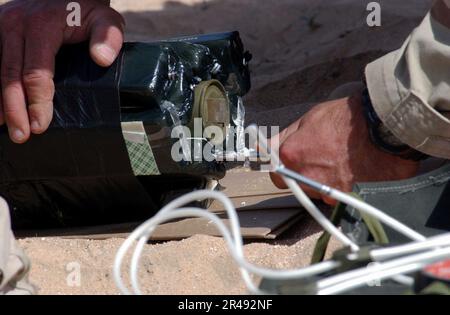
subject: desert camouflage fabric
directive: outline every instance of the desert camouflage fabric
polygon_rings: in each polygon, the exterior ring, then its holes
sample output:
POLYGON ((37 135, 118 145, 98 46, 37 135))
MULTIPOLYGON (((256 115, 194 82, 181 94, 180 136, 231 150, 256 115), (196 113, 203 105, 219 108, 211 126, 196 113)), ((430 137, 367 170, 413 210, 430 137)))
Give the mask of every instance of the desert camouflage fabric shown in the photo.
POLYGON ((371 99, 374 107, 384 124, 403 142, 418 150, 435 157, 450 159, 450 85, 448 71, 450 64, 450 9, 444 0, 437 0, 422 22, 409 36, 400 49, 396 50, 369 64, 366 69, 366 79, 371 99))
POLYGON ((11 230, 9 208, 5 200, 0 197, 0 295, 28 295, 36 293, 33 285, 31 285, 28 279, 28 275, 30 267, 30 263, 24 252, 19 248, 17 243, 11 230))

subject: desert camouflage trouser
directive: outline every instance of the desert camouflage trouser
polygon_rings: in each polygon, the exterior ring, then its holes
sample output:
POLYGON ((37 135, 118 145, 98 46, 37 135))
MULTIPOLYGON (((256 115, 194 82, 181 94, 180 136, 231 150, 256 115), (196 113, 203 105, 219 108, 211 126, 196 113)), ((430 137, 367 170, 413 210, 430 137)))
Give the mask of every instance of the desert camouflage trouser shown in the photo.
POLYGON ((5 200, 0 197, 0 295, 27 295, 35 293, 35 288, 28 282, 28 275, 30 264, 28 259, 18 245, 11 230, 9 208, 5 200))

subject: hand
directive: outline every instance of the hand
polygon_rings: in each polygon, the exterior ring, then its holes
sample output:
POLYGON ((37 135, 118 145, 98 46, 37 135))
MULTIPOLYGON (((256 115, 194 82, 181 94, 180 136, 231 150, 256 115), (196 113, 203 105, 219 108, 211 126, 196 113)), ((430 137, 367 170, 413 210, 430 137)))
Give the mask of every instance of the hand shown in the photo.
MULTIPOLYGON (((415 175, 419 166, 418 162, 406 160, 384 152, 379 149, 371 142, 361 103, 361 98, 358 96, 328 102, 318 105, 303 117, 280 134, 280 159, 287 167, 299 172, 306 176, 338 189, 348 192, 352 191, 352 186, 357 182, 364 182, 394 180, 406 179, 415 175)), ((305 187, 301 187, 313 198, 320 199, 333 206, 336 202, 330 198, 324 197, 305 187)), ((276 186, 283 189, 287 188, 283 180, 275 174, 270 175, 276 186)))
POLYGON ((77 0, 81 7, 81 26, 68 26, 67 17, 70 12, 65 9, 69 1, 55 0, 16 0, 0 6, 1 67, 1 88, 2 96, 0 104, 0 125, 7 124, 11 140, 17 143, 23 143, 29 138, 30 133, 39 134, 44 132, 48 127, 52 119, 53 111, 53 97, 55 88, 53 80, 55 56, 62 44, 71 44, 80 42, 90 39, 90 55, 99 66, 108 66, 113 63, 121 48, 123 41, 123 31, 124 21, 121 15, 107 5, 108 1, 90 0, 77 0))

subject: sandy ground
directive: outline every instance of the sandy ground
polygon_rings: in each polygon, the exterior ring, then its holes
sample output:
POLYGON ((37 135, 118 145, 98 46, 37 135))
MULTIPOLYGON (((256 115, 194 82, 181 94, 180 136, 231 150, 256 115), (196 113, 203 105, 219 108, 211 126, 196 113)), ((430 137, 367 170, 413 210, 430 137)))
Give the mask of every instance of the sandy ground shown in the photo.
MULTIPOLYGON (((141 263, 140 281, 143 291, 148 294, 186 294, 191 295, 214 294, 247 294, 246 289, 239 272, 229 254, 224 241, 220 238, 199 235, 180 241, 155 244, 146 246, 141 263)), ((66 240, 58 238, 36 238, 18 240, 32 261, 31 280, 37 287, 39 294, 118 294, 112 275, 113 262, 116 251, 123 242, 123 239, 113 239, 101 241, 83 240, 66 240), (74 281, 74 273, 80 269, 80 282, 74 281)), ((285 269, 305 266, 309 263, 314 244, 318 236, 318 228, 308 220, 297 225, 280 240, 266 243, 258 242, 245 245, 245 254, 250 262, 270 268, 285 269)), ((340 246, 336 241, 330 245, 331 250, 340 246)))
MULTIPOLYGON (((198 0, 169 1, 160 0, 112 0, 113 6, 125 16, 127 23, 127 39, 145 41, 166 37, 237 29, 241 32, 245 45, 255 55, 252 62, 253 90, 245 99, 250 122, 285 126, 296 119, 315 103, 325 99, 337 87, 346 82, 360 80, 365 64, 386 52, 398 48, 413 28, 425 14, 431 1, 419 0, 396 0, 380 1, 382 6, 382 27, 370 29, 365 23, 367 13, 364 7, 368 1, 354 0, 221 0, 204 1, 198 0)), ((148 294, 245 294, 246 290, 222 240, 214 237, 197 236, 181 241, 146 245, 142 270, 142 286, 148 294)), ((19 240, 32 261, 31 279, 38 286, 40 294, 118 294, 112 280, 111 268, 115 252, 123 240, 113 239, 104 241, 66 240, 55 238, 31 238, 19 240), (69 286, 66 279, 71 273, 65 269, 74 262, 81 267, 81 286, 69 286)), ((321 230, 309 218, 297 224, 277 241, 252 243, 245 245, 245 252, 250 261, 272 268, 289 268, 307 265, 313 245, 321 230)), ((339 246, 334 242, 332 248, 339 246)))

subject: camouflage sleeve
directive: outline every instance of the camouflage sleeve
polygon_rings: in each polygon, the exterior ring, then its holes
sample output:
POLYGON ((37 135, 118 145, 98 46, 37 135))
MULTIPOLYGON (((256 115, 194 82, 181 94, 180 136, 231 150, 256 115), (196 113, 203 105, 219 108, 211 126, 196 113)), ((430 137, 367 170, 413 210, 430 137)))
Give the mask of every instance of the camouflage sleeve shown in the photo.
POLYGON ((366 68, 366 80, 371 100, 376 111, 380 118, 395 136, 404 143, 426 154, 437 157, 450 159, 450 77, 448 73, 450 66, 450 0, 439 0, 434 2, 432 9, 417 28, 410 35, 400 49, 396 50, 369 64, 366 68))

